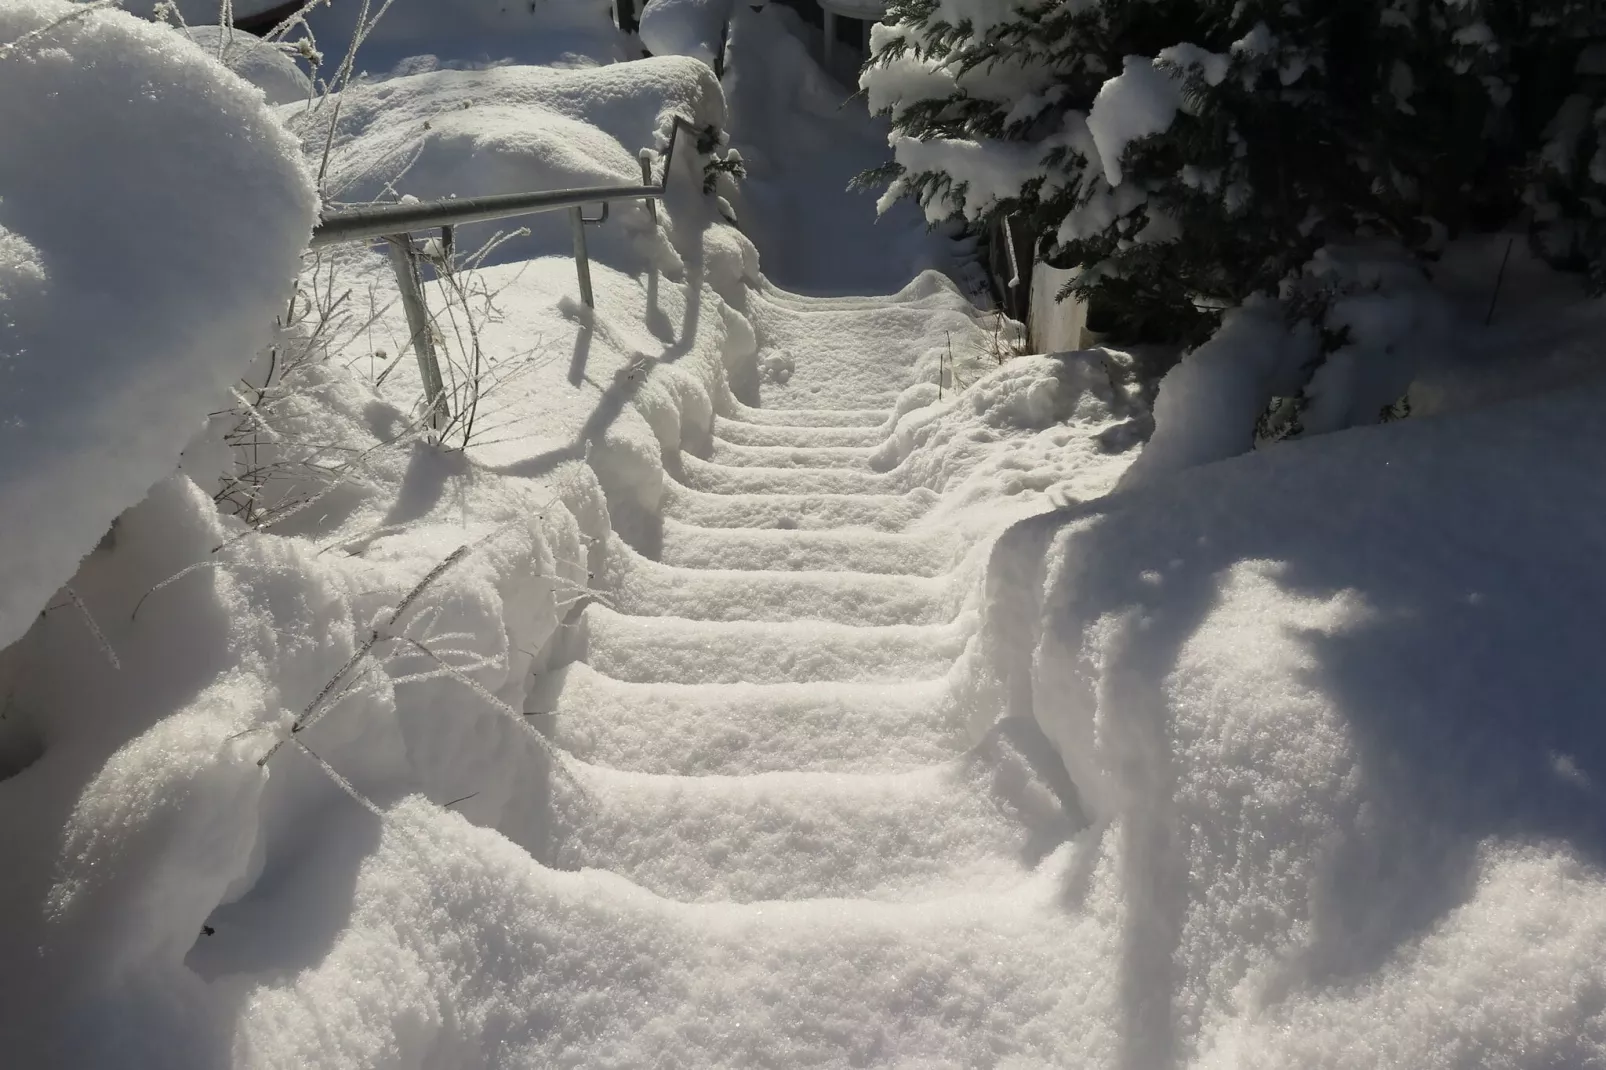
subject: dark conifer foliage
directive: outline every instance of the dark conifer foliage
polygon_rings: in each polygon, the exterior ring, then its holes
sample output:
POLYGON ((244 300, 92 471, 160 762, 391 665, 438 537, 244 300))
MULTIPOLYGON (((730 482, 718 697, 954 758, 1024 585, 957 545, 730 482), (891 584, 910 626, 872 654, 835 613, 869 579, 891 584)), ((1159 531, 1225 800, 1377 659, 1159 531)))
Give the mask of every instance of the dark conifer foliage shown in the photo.
POLYGON ((934 219, 957 213, 978 222, 1002 212, 1024 217, 1048 263, 1080 269, 1074 285, 1123 340, 1200 344, 1250 294, 1284 292, 1323 246, 1360 241, 1386 244, 1426 263, 1452 235, 1527 221, 1537 246, 1557 263, 1606 277, 1602 266, 1606 227, 1606 53, 1600 4, 1582 0, 895 0, 863 79, 872 105, 893 118, 895 160, 866 179, 890 183, 889 195, 914 198, 934 219))

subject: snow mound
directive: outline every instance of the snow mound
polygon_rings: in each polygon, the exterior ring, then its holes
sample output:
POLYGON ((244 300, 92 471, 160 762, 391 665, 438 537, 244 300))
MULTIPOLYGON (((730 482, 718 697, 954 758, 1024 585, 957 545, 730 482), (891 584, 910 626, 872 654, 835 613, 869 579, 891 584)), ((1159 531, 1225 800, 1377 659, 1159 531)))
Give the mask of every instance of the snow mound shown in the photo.
POLYGON ((388 4, 367 6, 348 2, 313 5, 305 17, 331 68, 348 51, 361 13, 383 13, 364 38, 357 59, 357 71, 383 78, 382 72, 413 73, 436 67, 496 68, 511 63, 584 68, 634 59, 641 53, 613 23, 610 0, 546 0, 512 3, 502 0, 394 0, 388 4))
POLYGON ((1104 350, 1016 357, 990 371, 958 393, 938 402, 937 391, 926 383, 905 393, 911 410, 901 417, 871 460, 874 467, 895 470, 906 485, 940 491, 944 501, 924 522, 931 527, 997 524, 1000 509, 1019 517, 1105 494, 1133 461, 1146 418, 1140 403, 1123 383, 1120 365, 1104 350))
POLYGON ((83 12, 57 0, 19 0, 0 9, 0 41, 11 42, 71 13, 79 16, 19 45, 0 65, 0 127, 6 130, 7 151, 0 158, 0 354, 7 387, 0 397, 0 509, 15 520, 0 535, 0 647, 11 644, 117 516, 174 466, 179 451, 271 333, 309 236, 316 205, 296 144, 277 124, 258 91, 200 56, 195 48, 167 29, 115 12, 83 12))
POLYGON ((1320 434, 1382 422, 1420 373, 1442 368, 1453 343, 1459 344, 1450 304, 1430 287, 1421 270, 1396 248, 1359 244, 1320 248, 1298 278, 1284 284, 1284 295, 1316 294, 1320 303, 1316 317, 1291 324, 1287 306, 1262 293, 1227 313, 1215 334, 1171 369, 1161 381, 1155 404, 1155 433, 1130 475, 1132 483, 1231 457, 1263 442, 1320 434), (1325 349, 1321 335, 1339 340, 1325 349))
POLYGON ((1135 995, 1121 1027, 1145 1065, 1352 1067, 1443 1065, 1447 1053, 1465 1052, 1481 1066, 1588 1066, 1606 1054, 1597 994, 1606 980, 1606 827, 1599 793, 1606 782, 1606 736, 1597 713, 1606 672, 1596 650, 1606 590, 1597 562, 1606 536, 1606 494, 1592 458, 1606 442, 1606 396, 1599 387, 1469 414, 1351 431, 1254 454, 1018 525, 1000 540, 991 565, 985 648, 1006 710, 1035 717, 1058 748, 1098 829, 1100 856, 1121 861, 1127 910, 1116 983, 1135 995), (1504 487, 1499 509, 1491 509, 1488 487, 1504 487))
MULTIPOLYGON (((694 60, 669 57, 595 68, 562 70, 540 67, 502 67, 490 70, 435 70, 356 85, 339 94, 340 107, 324 189, 330 199, 347 202, 388 201, 409 195, 425 200, 594 186, 627 186, 642 183, 638 153, 644 148, 662 152, 673 115, 683 116, 699 128, 724 125, 724 99, 710 69, 694 60)), ((567 212, 552 212, 460 228, 459 246, 468 253, 496 234, 527 228, 529 233, 500 245, 489 264, 550 255, 572 256, 572 235, 567 212)), ((639 271, 660 262, 657 251, 640 249, 635 239, 654 228, 645 201, 612 203, 608 224, 589 230, 590 256, 639 271)), ((702 199, 696 149, 683 134, 671 191, 702 199)), ((314 111, 290 119, 310 156, 320 156, 328 130, 328 114, 314 111)))
POLYGON ((269 104, 277 105, 308 101, 312 96, 312 81, 284 49, 245 32, 214 25, 192 25, 178 31, 243 79, 262 89, 269 104))
POLYGON ((643 43, 654 55, 674 55, 691 57, 711 66, 715 64, 734 6, 732 0, 649 0, 641 14, 640 35, 643 43))

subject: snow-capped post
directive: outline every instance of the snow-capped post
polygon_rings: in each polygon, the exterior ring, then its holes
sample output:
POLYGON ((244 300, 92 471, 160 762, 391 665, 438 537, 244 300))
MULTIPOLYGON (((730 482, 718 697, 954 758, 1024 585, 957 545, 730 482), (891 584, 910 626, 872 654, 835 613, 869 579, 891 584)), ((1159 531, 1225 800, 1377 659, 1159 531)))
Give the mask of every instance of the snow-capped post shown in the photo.
POLYGON ((444 385, 434 344, 433 334, 423 293, 415 248, 410 235, 404 233, 385 237, 407 319, 410 336, 426 393, 426 423, 432 430, 439 431, 447 422, 448 416, 444 385))

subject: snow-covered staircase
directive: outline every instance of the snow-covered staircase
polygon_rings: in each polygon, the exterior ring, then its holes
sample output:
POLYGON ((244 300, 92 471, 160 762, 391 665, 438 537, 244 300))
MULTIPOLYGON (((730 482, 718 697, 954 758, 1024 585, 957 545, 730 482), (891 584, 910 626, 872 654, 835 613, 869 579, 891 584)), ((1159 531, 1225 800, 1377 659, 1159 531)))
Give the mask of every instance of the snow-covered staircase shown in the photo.
MULTIPOLYGON (((552 779, 553 865, 608 870, 665 900, 683 904, 751 904, 755 934, 723 969, 792 977, 798 988, 774 994, 826 1066, 898 1060, 899 1038, 858 1036, 857 1028, 909 1033, 919 1050, 949 1052, 954 1065, 980 1065, 964 1052, 1036 1049, 1053 1061, 1052 1020, 1070 989, 1086 992, 1089 947, 1063 897, 1083 822, 1062 767, 1034 725, 1010 720, 971 746, 949 678, 975 628, 955 566, 965 549, 944 533, 907 532, 938 499, 871 468, 871 458, 892 423, 889 409, 743 408, 717 419, 707 458, 681 457, 667 498, 657 559, 649 560, 614 538, 596 601, 585 610, 578 660, 561 671, 555 714, 544 722, 568 772, 552 779), (862 992, 864 1021, 809 1022, 807 1008, 822 982, 837 988, 836 1015, 862 992), (804 924, 781 904, 814 901, 804 924)), ((798 343, 825 338, 874 327, 872 344, 890 347, 880 384, 862 371, 859 396, 891 397, 917 341, 894 341, 909 317, 931 317, 929 308, 799 302, 795 308, 771 303, 765 340, 789 342, 801 376, 813 361, 841 363, 798 343)), ((687 964, 688 1001, 729 981, 697 978, 714 966, 687 964)))

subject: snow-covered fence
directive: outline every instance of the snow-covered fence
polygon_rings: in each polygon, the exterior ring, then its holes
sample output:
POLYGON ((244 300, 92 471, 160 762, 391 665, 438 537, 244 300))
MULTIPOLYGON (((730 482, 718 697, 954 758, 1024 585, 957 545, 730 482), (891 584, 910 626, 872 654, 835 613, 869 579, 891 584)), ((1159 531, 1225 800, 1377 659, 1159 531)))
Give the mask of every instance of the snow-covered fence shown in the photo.
POLYGON ((641 153, 643 180, 640 186, 601 186, 370 206, 327 214, 312 232, 311 247, 379 238, 388 244, 407 319, 410 337, 427 395, 426 402, 428 424, 437 431, 449 421, 445 390, 422 285, 421 254, 412 236, 414 231, 440 229, 442 250, 450 251, 456 226, 568 209, 572 224, 578 288, 584 306, 594 308, 585 226, 606 222, 612 201, 642 199, 655 214, 657 200, 664 198, 679 135, 684 131, 695 133, 692 122, 674 115, 660 180, 652 182, 649 152, 641 153), (584 206, 601 203, 603 209, 595 218, 584 215, 584 206))

